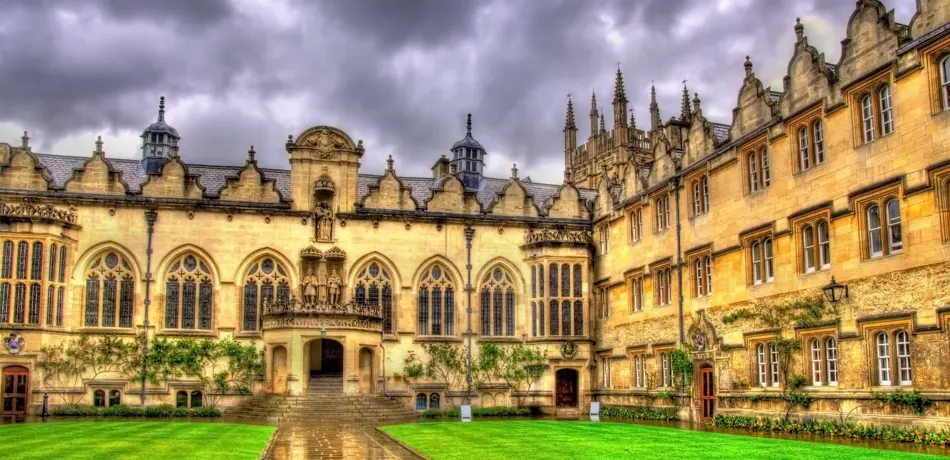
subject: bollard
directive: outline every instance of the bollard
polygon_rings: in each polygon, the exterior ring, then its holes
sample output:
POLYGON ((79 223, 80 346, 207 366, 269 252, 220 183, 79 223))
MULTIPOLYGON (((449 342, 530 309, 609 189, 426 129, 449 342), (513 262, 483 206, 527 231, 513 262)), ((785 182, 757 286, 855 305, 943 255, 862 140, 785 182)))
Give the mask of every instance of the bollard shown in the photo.
POLYGON ((41 416, 43 417, 47 417, 49 416, 48 407, 48 400, 49 398, 48 393, 44 393, 43 398, 43 403, 41 416))

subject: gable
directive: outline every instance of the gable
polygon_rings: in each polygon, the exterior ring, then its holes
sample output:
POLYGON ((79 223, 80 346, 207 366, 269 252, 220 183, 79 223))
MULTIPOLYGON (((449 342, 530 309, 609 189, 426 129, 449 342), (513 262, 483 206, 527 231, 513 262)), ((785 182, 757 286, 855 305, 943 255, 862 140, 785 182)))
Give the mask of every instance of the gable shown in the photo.
POLYGON ((142 196, 151 197, 183 198, 192 199, 203 199, 204 189, 200 184, 198 175, 190 174, 185 164, 182 163, 178 157, 173 157, 164 164, 158 174, 150 174, 147 180, 141 187, 142 196))
POLYGON ((409 210, 416 210, 418 206, 412 195, 412 189, 408 187, 403 186, 401 182, 391 171, 387 171, 379 180, 375 186, 370 186, 369 192, 362 201, 362 206, 367 208, 382 209, 409 210))
POLYGON ((442 180, 441 185, 433 191, 431 196, 425 203, 426 210, 433 212, 476 214, 481 212, 481 205, 478 201, 474 193, 470 193, 466 192, 464 185, 456 176, 448 176, 442 180))
POLYGON ((572 184, 564 184, 559 188, 557 193, 552 199, 551 204, 547 207, 546 212, 547 216, 553 218, 578 219, 590 219, 589 213, 578 190, 572 184))
POLYGON ((128 184, 122 179, 122 173, 114 168, 109 161, 105 159, 103 154, 99 152, 94 152, 92 158, 86 161, 80 169, 73 171, 71 178, 65 182, 64 187, 67 192, 122 196, 129 193, 128 184))
POLYGON ((499 215, 534 217, 539 217, 539 212, 534 202, 533 197, 529 195, 524 187, 518 179, 511 179, 504 189, 499 193, 497 198, 491 207, 490 212, 499 215))
POLYGON ((279 203, 282 197, 276 186, 276 181, 265 177, 263 173, 256 165, 256 161, 249 160, 236 177, 228 177, 225 183, 218 191, 219 199, 229 201, 240 201, 274 203, 279 203))
POLYGON ((881 2, 877 0, 860 0, 848 23, 847 30, 847 36, 842 42, 842 49, 841 58, 837 67, 838 78, 842 86, 846 86, 851 83, 891 62, 896 53, 898 47, 900 30, 905 27, 894 23, 893 12, 889 13, 881 2))
POLYGON ((0 166, 0 188, 39 191, 46 191, 50 183, 50 179, 42 166, 40 166, 35 156, 27 150, 19 149, 11 156, 8 164, 0 166))

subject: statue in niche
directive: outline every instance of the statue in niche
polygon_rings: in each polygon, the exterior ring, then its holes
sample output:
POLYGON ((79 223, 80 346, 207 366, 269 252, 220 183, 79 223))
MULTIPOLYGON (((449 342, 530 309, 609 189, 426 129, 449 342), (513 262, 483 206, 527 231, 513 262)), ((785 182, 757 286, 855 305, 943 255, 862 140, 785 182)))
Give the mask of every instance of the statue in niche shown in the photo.
POLYGON ((342 279, 338 274, 336 268, 333 268, 328 280, 329 294, 330 305, 338 305, 340 302, 340 295, 342 283, 342 279))
POLYGON ((332 241, 333 213, 328 203, 322 200, 314 209, 313 213, 316 230, 316 239, 319 241, 332 241))
POLYGON ((304 279, 304 290, 303 294, 305 302, 308 304, 313 304, 316 302, 318 293, 317 278, 314 274, 312 268, 308 268, 307 273, 304 279))
POLYGON ((328 285, 326 271, 324 267, 321 267, 317 276, 317 289, 318 303, 323 304, 327 303, 328 298, 327 289, 328 285))

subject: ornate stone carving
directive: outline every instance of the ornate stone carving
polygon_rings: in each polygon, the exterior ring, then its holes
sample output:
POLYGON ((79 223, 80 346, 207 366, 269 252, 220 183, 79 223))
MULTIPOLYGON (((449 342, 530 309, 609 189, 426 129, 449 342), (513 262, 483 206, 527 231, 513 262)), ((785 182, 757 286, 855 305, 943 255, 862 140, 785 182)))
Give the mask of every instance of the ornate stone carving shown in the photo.
POLYGON ((303 300, 302 305, 315 308, 337 308, 344 303, 345 284, 344 265, 346 254, 341 248, 334 247, 323 253, 315 247, 311 246, 301 251, 301 258, 300 269, 302 274, 301 279, 300 292, 303 300))
POLYGON ((301 257, 311 257, 318 258, 322 257, 322 252, 314 246, 309 246, 300 252, 301 257))
POLYGON ((332 242, 333 226, 333 212, 330 208, 330 204, 325 201, 321 201, 315 207, 312 213, 315 227, 315 241, 322 242, 332 242))
POLYGON ((24 203, 12 205, 0 203, 0 216, 18 217, 44 219, 48 219, 65 223, 73 224, 77 223, 78 218, 76 212, 76 208, 71 206, 67 210, 59 209, 50 204, 39 205, 24 201, 24 203))
POLYGON ((324 257, 328 259, 339 259, 341 260, 346 258, 346 252, 341 249, 337 247, 333 247, 325 252, 324 257))
POLYGON ((7 350, 10 354, 19 354, 25 347, 25 339, 16 332, 11 332, 8 336, 4 338, 4 343, 7 350))
POLYGON ((381 329, 381 321, 376 321, 368 319, 352 318, 338 318, 316 317, 292 316, 282 316, 278 317, 264 318, 264 329, 287 328, 296 328, 319 329, 323 328, 332 329, 351 329, 372 331, 376 332, 381 329))
POLYGON ((325 129, 321 129, 312 136, 303 142, 303 146, 312 148, 319 159, 326 159, 330 158, 335 150, 344 149, 346 146, 345 142, 329 130, 325 129))
POLYGON ((530 230, 525 233, 525 243, 529 244, 554 242, 565 243, 577 243, 592 244, 592 233, 588 231, 577 231, 562 229, 542 229, 540 230, 530 230))

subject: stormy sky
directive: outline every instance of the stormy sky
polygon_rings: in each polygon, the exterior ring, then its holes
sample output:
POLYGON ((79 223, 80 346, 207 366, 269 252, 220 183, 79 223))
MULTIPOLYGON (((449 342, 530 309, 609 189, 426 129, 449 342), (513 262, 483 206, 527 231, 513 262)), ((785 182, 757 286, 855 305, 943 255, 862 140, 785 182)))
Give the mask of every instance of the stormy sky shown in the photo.
MULTIPOLYGON (((521 174, 541 183, 562 181, 564 111, 568 92, 574 95, 581 141, 589 134, 588 112, 593 88, 610 124, 614 73, 620 61, 628 95, 640 124, 648 123, 649 86, 655 80, 663 119, 678 115, 683 80, 700 95, 706 116, 730 124, 746 56, 751 54, 757 76, 778 91, 793 48, 795 17, 801 16, 809 42, 837 63, 846 24, 854 8, 854 0, 500 0, 494 1, 426 0, 4 0, 0 24, 0 142, 18 144, 23 129, 29 130, 35 152, 89 156, 96 135, 103 135, 107 157, 137 158, 140 131, 156 117, 158 97, 167 97, 169 123, 180 132, 182 159, 192 163, 243 165, 248 147, 253 144, 262 167, 288 168, 285 137, 317 124, 335 125, 366 145, 361 172, 380 173, 387 155, 394 155, 398 175, 428 176, 432 163, 464 134, 465 113, 473 113, 475 137, 488 149, 488 174, 507 178, 512 163, 517 163, 521 174)), ((902 24, 910 22, 915 0, 885 0, 902 24)))

